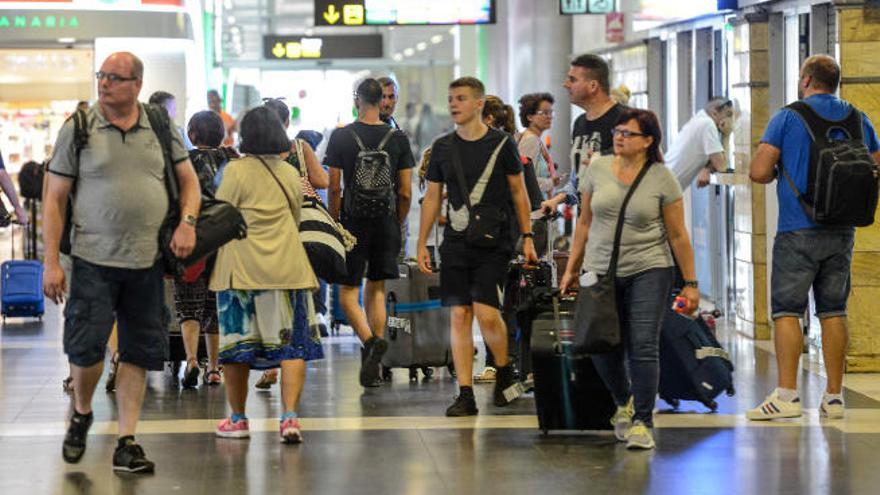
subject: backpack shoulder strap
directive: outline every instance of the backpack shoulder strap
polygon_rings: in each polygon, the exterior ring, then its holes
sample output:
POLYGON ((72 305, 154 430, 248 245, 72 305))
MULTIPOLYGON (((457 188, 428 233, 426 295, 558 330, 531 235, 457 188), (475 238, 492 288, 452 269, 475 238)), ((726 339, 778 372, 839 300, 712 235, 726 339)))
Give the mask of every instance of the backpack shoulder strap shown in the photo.
POLYGON ((78 162, 82 150, 87 144, 89 139, 87 113, 83 110, 78 110, 71 116, 74 126, 74 144, 76 157, 78 162))
POLYGON ((801 119, 814 142, 826 140, 828 131, 831 127, 832 123, 822 117, 809 105, 802 101, 797 101, 784 107, 790 110, 801 119))
POLYGON ((179 186, 173 167, 171 152, 172 143, 170 119, 165 109, 156 105, 149 104, 143 106, 151 126, 159 141, 162 149, 165 166, 165 177, 166 187, 170 198, 175 204, 179 196, 179 186))
POLYGON ((852 106, 851 110, 848 116, 847 115, 845 126, 850 135, 850 139, 863 142, 864 138, 863 125, 863 113, 854 106, 852 106))
POLYGON ((376 149, 378 151, 382 151, 387 144, 390 140, 396 131, 396 129, 392 127, 383 137, 376 149))
POLYGON ((358 147, 359 147, 360 151, 366 151, 366 148, 363 142, 360 137, 354 129, 352 126, 349 130, 352 135, 354 138, 358 147))

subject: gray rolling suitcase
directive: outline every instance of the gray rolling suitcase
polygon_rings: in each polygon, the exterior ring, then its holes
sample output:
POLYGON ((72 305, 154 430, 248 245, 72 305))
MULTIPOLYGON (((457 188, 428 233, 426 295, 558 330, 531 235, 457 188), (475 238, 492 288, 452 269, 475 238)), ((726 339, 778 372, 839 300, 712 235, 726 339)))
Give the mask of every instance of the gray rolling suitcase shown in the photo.
POLYGON ((388 320, 385 338, 389 345, 388 350, 382 360, 382 365, 386 368, 385 379, 390 378, 390 368, 408 368, 410 380, 416 380, 420 368, 427 379, 433 375, 433 367, 444 366, 451 367, 452 360, 450 346, 450 310, 441 306, 439 286, 439 273, 424 274, 419 270, 418 265, 414 260, 408 260, 400 265, 400 279, 386 281, 386 305, 388 312, 388 320))

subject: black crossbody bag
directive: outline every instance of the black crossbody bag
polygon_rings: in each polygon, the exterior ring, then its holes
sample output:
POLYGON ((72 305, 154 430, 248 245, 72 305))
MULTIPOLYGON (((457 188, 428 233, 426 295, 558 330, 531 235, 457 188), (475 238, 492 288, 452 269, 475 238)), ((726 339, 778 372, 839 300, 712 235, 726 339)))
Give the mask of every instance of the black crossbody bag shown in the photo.
POLYGON ((159 231, 159 245, 163 263, 166 274, 178 277, 183 275, 187 267, 216 252, 221 247, 230 241, 244 239, 247 234, 247 225, 240 211, 228 202, 203 196, 196 226, 196 244, 192 252, 188 257, 181 259, 174 254, 170 246, 175 231, 181 220, 179 200, 179 186, 171 156, 171 130, 169 119, 163 109, 150 105, 145 105, 150 124, 159 140, 162 148, 165 165, 164 179, 169 201, 168 212, 159 231))
POLYGON ((587 287, 580 287, 577 298, 575 317, 575 326, 574 351, 578 354, 600 354, 616 351, 622 347, 622 338, 616 293, 616 275, 622 234, 624 225, 626 208, 637 187, 651 166, 646 163, 630 187, 622 203, 617 222, 612 253, 607 274, 599 278, 595 284, 587 287))
MULTIPOLYGON (((471 205, 470 190, 467 186, 459 151, 453 134, 450 141, 453 167, 458 185, 464 198, 469 214, 467 227, 465 231, 465 240, 468 245, 483 248, 498 248, 505 226, 508 222, 507 211, 502 207, 492 204, 482 202, 482 196, 476 205, 471 205)), ((486 166, 494 168, 498 153, 498 149, 496 149, 486 166)), ((497 148, 503 147, 506 142, 506 135, 497 148)), ((491 180, 491 173, 488 179, 491 180)))

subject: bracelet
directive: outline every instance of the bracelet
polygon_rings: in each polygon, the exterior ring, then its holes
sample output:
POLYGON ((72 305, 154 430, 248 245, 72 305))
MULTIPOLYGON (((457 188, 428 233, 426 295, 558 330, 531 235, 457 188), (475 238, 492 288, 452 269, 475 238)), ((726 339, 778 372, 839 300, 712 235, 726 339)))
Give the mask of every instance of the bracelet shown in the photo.
POLYGON ((685 288, 686 287, 689 287, 697 289, 698 287, 698 281, 696 280, 684 280, 683 284, 685 288))
POLYGON ((534 238, 534 233, 532 232, 525 232, 527 233, 523 233, 520 235, 524 238, 534 238))

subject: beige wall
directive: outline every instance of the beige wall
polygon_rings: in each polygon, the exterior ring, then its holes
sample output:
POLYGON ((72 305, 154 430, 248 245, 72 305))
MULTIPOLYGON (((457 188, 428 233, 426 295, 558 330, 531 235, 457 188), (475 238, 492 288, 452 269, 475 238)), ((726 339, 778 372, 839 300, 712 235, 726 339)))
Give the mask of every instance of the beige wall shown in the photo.
MULTIPOLYGON (((857 229, 852 271, 852 291, 849 302, 849 323, 851 340, 847 356, 847 372, 880 371, 880 334, 877 330, 880 325, 880 238, 880 214, 877 223, 869 227, 857 229)), ((839 10, 838 20, 842 76, 841 97, 849 101, 866 113, 875 125, 880 124, 880 56, 880 24, 865 22, 863 8, 839 10)))

